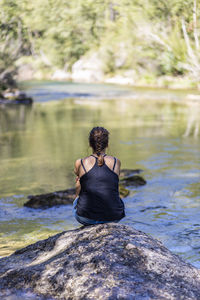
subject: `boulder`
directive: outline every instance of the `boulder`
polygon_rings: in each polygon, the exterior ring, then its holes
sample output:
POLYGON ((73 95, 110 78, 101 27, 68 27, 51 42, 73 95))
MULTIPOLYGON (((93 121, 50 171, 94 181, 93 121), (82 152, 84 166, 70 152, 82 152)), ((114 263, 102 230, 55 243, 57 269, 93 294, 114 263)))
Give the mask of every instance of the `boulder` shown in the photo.
POLYGON ((120 181, 122 177, 123 178, 138 174, 142 173, 143 171, 140 169, 122 169, 120 172, 120 181))
POLYGON ((75 188, 70 188, 70 189, 58 191, 50 193, 37 195, 29 195, 28 198, 29 199, 24 205, 24 206, 34 208, 47 208, 58 205, 63 205, 72 204, 75 198, 75 188))
POLYGON ((115 75, 115 76, 107 78, 105 81, 107 83, 112 84, 127 85, 134 85, 135 82, 133 78, 130 78, 123 75, 115 75))
POLYGON ((65 71, 66 70, 62 70, 58 69, 59 70, 56 70, 52 73, 50 78, 52 79, 50 80, 71 80, 71 75, 70 73, 65 71))
POLYGON ((145 185, 146 183, 145 179, 144 179, 140 176, 135 175, 131 176, 122 178, 120 182, 121 182, 121 184, 127 187, 137 187, 145 185))
POLYGON ((142 232, 118 223, 109 223, 84 227, 60 233, 19 250, 10 256, 0 259, 0 299, 20 299, 11 297, 14 295, 21 295, 21 299, 34 299, 92 299, 105 300, 126 299, 149 300, 153 299, 166 300, 200 300, 200 271, 165 248, 160 241, 156 240, 142 232))
MULTIPOLYGON (((61 205, 65 205, 72 204, 75 198, 75 191, 74 187, 69 189, 63 190, 45 194, 33 195, 29 195, 28 198, 29 199, 24 205, 24 206, 34 208, 48 208, 54 206, 61 205)), ((142 177, 132 174, 137 174, 141 172, 141 170, 122 169, 121 171, 120 178, 119 190, 121 199, 122 198, 124 198, 128 196, 130 192, 126 187, 127 186, 133 186, 137 187, 146 183, 146 182, 142 177)))
POLYGON ((74 63, 72 67, 72 72, 71 77, 73 81, 82 82, 103 82, 104 79, 103 66, 102 60, 99 58, 99 54, 98 53, 94 53, 91 55, 87 54, 87 56, 84 56, 74 63))
POLYGON ((35 76, 34 77, 36 70, 36 66, 34 66, 34 63, 30 63, 20 62, 20 60, 18 60, 17 65, 17 81, 22 81, 33 80, 35 76))
POLYGON ((0 104, 31 104, 33 103, 33 99, 25 94, 25 93, 20 91, 16 88, 14 89, 10 89, 10 88, 2 92, 2 94, 0 98, 0 104))

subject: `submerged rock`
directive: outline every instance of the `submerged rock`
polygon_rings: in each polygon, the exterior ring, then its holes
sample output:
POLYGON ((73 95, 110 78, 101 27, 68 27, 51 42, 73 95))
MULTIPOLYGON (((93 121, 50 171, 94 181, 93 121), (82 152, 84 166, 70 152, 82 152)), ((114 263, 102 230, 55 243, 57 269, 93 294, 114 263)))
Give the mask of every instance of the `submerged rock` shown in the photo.
POLYGON ((48 299, 96 299, 100 300, 113 299, 132 299, 149 300, 153 299, 166 300, 200 300, 200 270, 185 262, 176 255, 173 254, 158 241, 140 231, 135 230, 127 226, 115 223, 108 223, 79 228, 71 231, 63 232, 17 251, 10 256, 0 259, 0 294, 1 300, 6 295, 23 292, 23 299, 26 299, 26 293, 32 293, 36 295, 35 299, 42 299, 45 297, 48 299))
POLYGON ((121 184, 119 184, 119 189, 120 197, 123 198, 127 197, 130 193, 130 191, 125 187, 121 184))
MULTIPOLYGON (((72 204, 75 198, 75 191, 74 187, 69 189, 63 190, 45 194, 35 195, 29 195, 28 198, 29 199, 24 205, 24 206, 34 208, 47 208, 58 205, 65 205, 72 204)), ((121 199, 122 198, 124 198, 128 196, 130 192, 126 187, 127 186, 134 186, 136 187, 140 185, 144 185, 146 183, 144 179, 142 177, 134 175, 132 174, 137 174, 141 172, 141 170, 137 170, 125 169, 121 171, 120 178, 119 190, 121 199)))

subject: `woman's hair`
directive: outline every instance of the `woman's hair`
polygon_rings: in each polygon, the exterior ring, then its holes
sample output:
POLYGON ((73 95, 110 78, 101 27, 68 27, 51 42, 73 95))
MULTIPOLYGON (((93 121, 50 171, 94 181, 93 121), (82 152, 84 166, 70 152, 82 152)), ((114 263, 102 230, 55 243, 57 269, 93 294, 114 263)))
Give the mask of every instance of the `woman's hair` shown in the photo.
POLYGON ((97 154, 98 158, 98 166, 102 166, 104 163, 104 158, 102 154, 100 152, 107 147, 108 147, 108 140, 109 132, 103 127, 95 127, 90 131, 89 138, 89 143, 95 153, 97 154))

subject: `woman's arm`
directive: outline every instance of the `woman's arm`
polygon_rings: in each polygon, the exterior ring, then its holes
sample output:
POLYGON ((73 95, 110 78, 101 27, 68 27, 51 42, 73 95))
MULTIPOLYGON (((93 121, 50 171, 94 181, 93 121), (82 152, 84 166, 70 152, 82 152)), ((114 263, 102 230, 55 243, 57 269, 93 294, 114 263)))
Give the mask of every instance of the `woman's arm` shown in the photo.
POLYGON ((115 167, 115 171, 119 176, 120 174, 121 161, 118 159, 117 159, 115 167))
POLYGON ((79 196, 81 189, 81 187, 79 179, 77 179, 78 177, 76 179, 75 189, 76 187, 76 193, 75 197, 77 198, 79 196))
POLYGON ((81 190, 81 187, 79 177, 79 170, 81 162, 81 159, 77 159, 79 160, 76 160, 74 168, 74 173, 75 173, 77 177, 76 178, 75 189, 76 187, 76 197, 78 197, 81 190))

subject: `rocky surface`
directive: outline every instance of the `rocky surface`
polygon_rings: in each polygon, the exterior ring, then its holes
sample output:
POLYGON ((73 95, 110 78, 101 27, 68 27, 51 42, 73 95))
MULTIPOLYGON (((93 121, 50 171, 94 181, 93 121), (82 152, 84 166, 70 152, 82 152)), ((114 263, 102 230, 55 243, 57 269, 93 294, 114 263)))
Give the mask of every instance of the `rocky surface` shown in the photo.
POLYGON ((142 186, 146 184, 146 182, 141 176, 133 175, 128 177, 122 178, 123 179, 119 182, 121 182, 121 184, 126 186, 127 187, 131 186, 133 187, 137 187, 142 186))
POLYGON ((0 100, 0 104, 31 104, 33 103, 33 99, 25 94, 25 93, 20 91, 17 89, 8 89, 1 93, 0 100))
MULTIPOLYGON (((75 191, 74 187, 69 189, 63 190, 45 194, 35 195, 29 195, 28 198, 29 199, 24 205, 24 206, 34 208, 47 208, 58 205, 65 205, 72 204, 75 198, 75 191)), ((137 187, 145 184, 146 182, 142 177, 137 175, 132 175, 134 174, 138 174, 142 171, 140 170, 123 169, 121 170, 120 179, 119 190, 121 199, 122 198, 124 198, 128 196, 130 192, 126 187, 127 186, 132 186, 137 187)))
POLYGON ((17 84, 14 78, 15 76, 15 71, 14 69, 12 70, 5 70, 4 72, 0 73, 0 104, 31 104, 33 101, 33 99, 29 97, 23 92, 21 92, 18 88, 17 84))
POLYGON ((24 206, 34 208, 47 208, 58 205, 63 205, 72 204, 75 198, 75 188, 72 188, 70 189, 58 191, 51 193, 36 195, 29 195, 28 198, 29 199, 24 205, 24 206))
POLYGON ((73 64, 71 77, 73 81, 80 82, 103 82, 104 76, 103 67, 103 63, 99 56, 99 53, 93 53, 93 54, 81 57, 80 59, 73 64))
POLYGON ((140 231, 135 230, 127 226, 116 223, 110 223, 83 227, 73 230, 60 233, 45 240, 43 240, 17 251, 10 256, 0 259, 0 295, 1 299, 6 299, 10 295, 22 295, 22 299, 27 299, 27 295, 35 295, 35 299, 92 299, 105 300, 126 299, 149 300, 153 299, 166 300, 200 300, 200 270, 185 262, 165 248, 160 242, 140 231))

